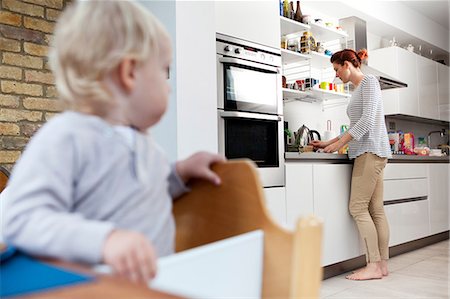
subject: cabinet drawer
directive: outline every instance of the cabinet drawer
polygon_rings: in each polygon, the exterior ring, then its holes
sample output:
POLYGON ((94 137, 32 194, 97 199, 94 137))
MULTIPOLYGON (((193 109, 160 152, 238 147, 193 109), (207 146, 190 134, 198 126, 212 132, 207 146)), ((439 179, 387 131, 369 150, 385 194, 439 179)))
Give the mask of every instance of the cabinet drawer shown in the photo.
POLYGON ((427 178, 427 165, 425 164, 387 164, 384 173, 384 180, 398 179, 419 178, 427 178))
POLYGON ((404 199, 420 197, 428 196, 428 178, 421 178, 419 179, 412 179, 394 180, 390 180, 384 181, 384 201, 388 201, 404 199))
POLYGON ((386 215, 388 219, 390 230, 390 240, 389 245, 393 246, 428 236, 430 232, 429 221, 429 211, 428 200, 423 200, 419 201, 396 204, 385 206, 386 215))

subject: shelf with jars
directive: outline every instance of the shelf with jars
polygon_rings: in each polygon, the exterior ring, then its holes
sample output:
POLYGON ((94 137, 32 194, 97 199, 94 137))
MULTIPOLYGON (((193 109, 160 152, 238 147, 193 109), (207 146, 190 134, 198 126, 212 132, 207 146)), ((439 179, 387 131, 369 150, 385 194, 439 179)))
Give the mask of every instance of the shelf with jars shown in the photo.
MULTIPOLYGON (((346 44, 347 33, 330 23, 324 23, 319 19, 314 19, 318 23, 306 24, 280 16, 281 40, 281 54, 282 58, 284 82, 283 87, 283 99, 288 102, 294 99, 309 102, 325 101, 333 99, 341 99, 345 100, 349 98, 348 88, 348 84, 339 83, 334 84, 335 75, 330 60, 332 53, 342 49, 346 44)), ((311 17, 308 17, 307 22, 312 21, 311 17)))

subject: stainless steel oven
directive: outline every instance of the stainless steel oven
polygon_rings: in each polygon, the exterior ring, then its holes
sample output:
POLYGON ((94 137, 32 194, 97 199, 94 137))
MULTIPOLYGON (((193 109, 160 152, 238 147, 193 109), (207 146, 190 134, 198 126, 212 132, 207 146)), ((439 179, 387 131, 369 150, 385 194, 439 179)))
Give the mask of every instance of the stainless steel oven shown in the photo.
POLYGON ((240 158, 249 158, 257 164, 261 179, 264 187, 285 186, 284 171, 284 150, 281 78, 281 58, 279 50, 224 35, 217 34, 217 60, 219 151, 229 159, 240 158))

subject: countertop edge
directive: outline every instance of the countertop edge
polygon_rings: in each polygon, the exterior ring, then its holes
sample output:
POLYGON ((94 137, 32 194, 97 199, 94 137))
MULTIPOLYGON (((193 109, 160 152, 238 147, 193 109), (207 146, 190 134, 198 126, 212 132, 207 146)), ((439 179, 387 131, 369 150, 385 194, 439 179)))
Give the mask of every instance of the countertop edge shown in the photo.
MULTIPOLYGON (((354 162, 349 159, 347 155, 336 154, 320 153, 305 153, 289 152, 285 152, 285 158, 286 162, 317 162, 333 164, 351 164, 354 162)), ((431 156, 422 156, 400 155, 393 155, 393 158, 389 159, 387 163, 450 163, 450 157, 448 156, 435 157, 431 156)))

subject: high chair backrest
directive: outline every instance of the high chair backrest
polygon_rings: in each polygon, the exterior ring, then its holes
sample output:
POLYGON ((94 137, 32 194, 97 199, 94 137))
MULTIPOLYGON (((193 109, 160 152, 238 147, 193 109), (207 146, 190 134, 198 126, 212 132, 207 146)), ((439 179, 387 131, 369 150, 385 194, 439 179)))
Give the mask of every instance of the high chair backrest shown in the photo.
MULTIPOLYGON (((320 261, 322 229, 322 224, 314 216, 300 220, 294 232, 290 232, 276 224, 272 219, 265 203, 263 189, 261 185, 255 165, 249 159, 240 161, 231 161, 214 165, 213 170, 221 177, 222 183, 219 187, 206 182, 197 181, 192 184, 192 190, 174 201, 174 214, 176 222, 176 252, 181 251, 227 238, 258 229, 262 229, 264 233, 263 285, 262 294, 263 298, 318 298, 322 272, 320 261)), ((235 261, 239 264, 239 256, 235 261)))
POLYGON ((3 191, 7 184, 9 176, 9 171, 5 168, 1 166, 0 167, 0 194, 3 191))

